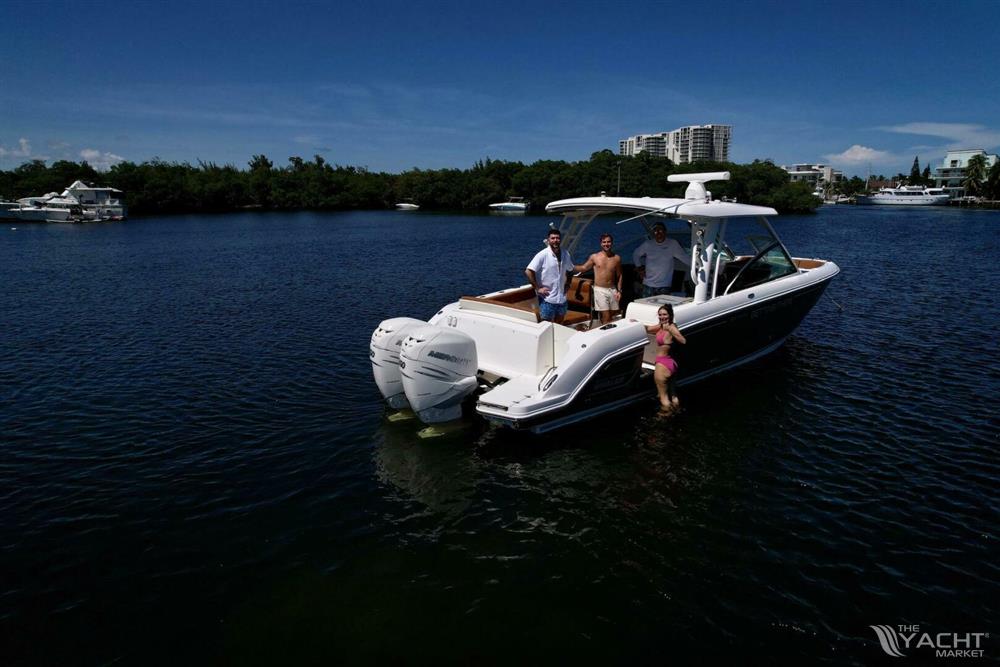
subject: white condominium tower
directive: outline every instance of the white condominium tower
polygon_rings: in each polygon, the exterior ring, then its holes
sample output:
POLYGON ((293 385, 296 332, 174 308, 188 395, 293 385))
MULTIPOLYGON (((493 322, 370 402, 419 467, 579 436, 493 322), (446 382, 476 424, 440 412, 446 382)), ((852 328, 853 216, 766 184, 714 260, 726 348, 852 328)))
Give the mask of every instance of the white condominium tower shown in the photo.
POLYGON ((619 141, 619 155, 633 156, 643 152, 662 157, 666 157, 676 164, 688 163, 705 160, 728 161, 732 127, 728 125, 711 125, 685 126, 672 131, 659 133, 633 136, 619 141))

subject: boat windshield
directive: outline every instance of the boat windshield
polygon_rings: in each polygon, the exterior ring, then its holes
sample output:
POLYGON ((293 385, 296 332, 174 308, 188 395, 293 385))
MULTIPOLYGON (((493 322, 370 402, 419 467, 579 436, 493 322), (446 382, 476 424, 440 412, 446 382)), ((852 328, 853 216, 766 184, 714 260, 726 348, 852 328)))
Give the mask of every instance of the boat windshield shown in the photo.
POLYGON ((725 232, 725 242, 717 249, 712 261, 717 267, 715 286, 711 291, 716 297, 768 282, 797 272, 796 266, 779 240, 765 223, 758 219, 735 218, 728 220, 725 232))

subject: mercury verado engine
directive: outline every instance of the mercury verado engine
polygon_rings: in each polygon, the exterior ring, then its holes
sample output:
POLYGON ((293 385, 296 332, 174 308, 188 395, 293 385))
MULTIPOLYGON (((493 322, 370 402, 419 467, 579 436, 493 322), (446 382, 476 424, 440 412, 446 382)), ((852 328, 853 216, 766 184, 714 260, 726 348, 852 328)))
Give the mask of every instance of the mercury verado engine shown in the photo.
POLYGON ((371 335, 370 353, 373 375, 377 386, 390 407, 397 410, 409 407, 402 383, 400 369, 400 351, 403 342, 410 332, 418 327, 425 326, 426 322, 411 318, 402 317, 384 320, 371 335))
POLYGON ((475 341, 468 335, 453 329, 425 325, 408 331, 409 335, 404 339, 399 355, 403 389, 411 408, 425 424, 448 421, 461 417, 461 402, 477 388, 478 361, 475 341))

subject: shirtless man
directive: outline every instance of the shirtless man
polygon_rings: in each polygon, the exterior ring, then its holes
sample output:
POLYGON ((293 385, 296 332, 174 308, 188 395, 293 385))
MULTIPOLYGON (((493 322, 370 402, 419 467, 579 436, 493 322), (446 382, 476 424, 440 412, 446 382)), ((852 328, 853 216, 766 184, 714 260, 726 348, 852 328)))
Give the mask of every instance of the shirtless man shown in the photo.
POLYGON ((607 324, 618 314, 621 295, 622 281, 622 272, 621 257, 613 251, 613 237, 606 233, 600 236, 601 251, 591 255, 585 263, 581 265, 573 266, 575 271, 582 272, 594 269, 595 278, 594 295, 595 310, 599 313, 601 324, 607 324))

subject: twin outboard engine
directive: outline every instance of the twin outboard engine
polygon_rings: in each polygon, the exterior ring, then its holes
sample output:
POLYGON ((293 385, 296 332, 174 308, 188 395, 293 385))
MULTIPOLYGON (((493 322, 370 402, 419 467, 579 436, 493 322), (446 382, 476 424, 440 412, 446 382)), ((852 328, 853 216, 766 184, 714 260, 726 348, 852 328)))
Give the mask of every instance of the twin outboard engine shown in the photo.
POLYGON ((414 328, 425 326, 426 322, 412 318, 402 317, 385 320, 379 326, 371 335, 370 354, 373 373, 376 384, 390 407, 397 410, 409 407, 402 383, 400 369, 400 352, 403 341, 414 328))
POLYGON ((452 420, 461 417, 461 402, 477 388, 478 362, 475 341, 468 335, 456 330, 427 325, 412 331, 403 343, 400 355, 400 365, 403 387, 411 408, 425 424, 452 420))
POLYGON ((372 335, 370 351, 371 361, 376 383, 389 405, 394 409, 411 408, 424 423, 434 423, 453 420, 461 417, 463 400, 477 389, 478 359, 474 340, 466 334, 453 329, 434 326, 411 318, 393 318, 382 322, 372 335))

